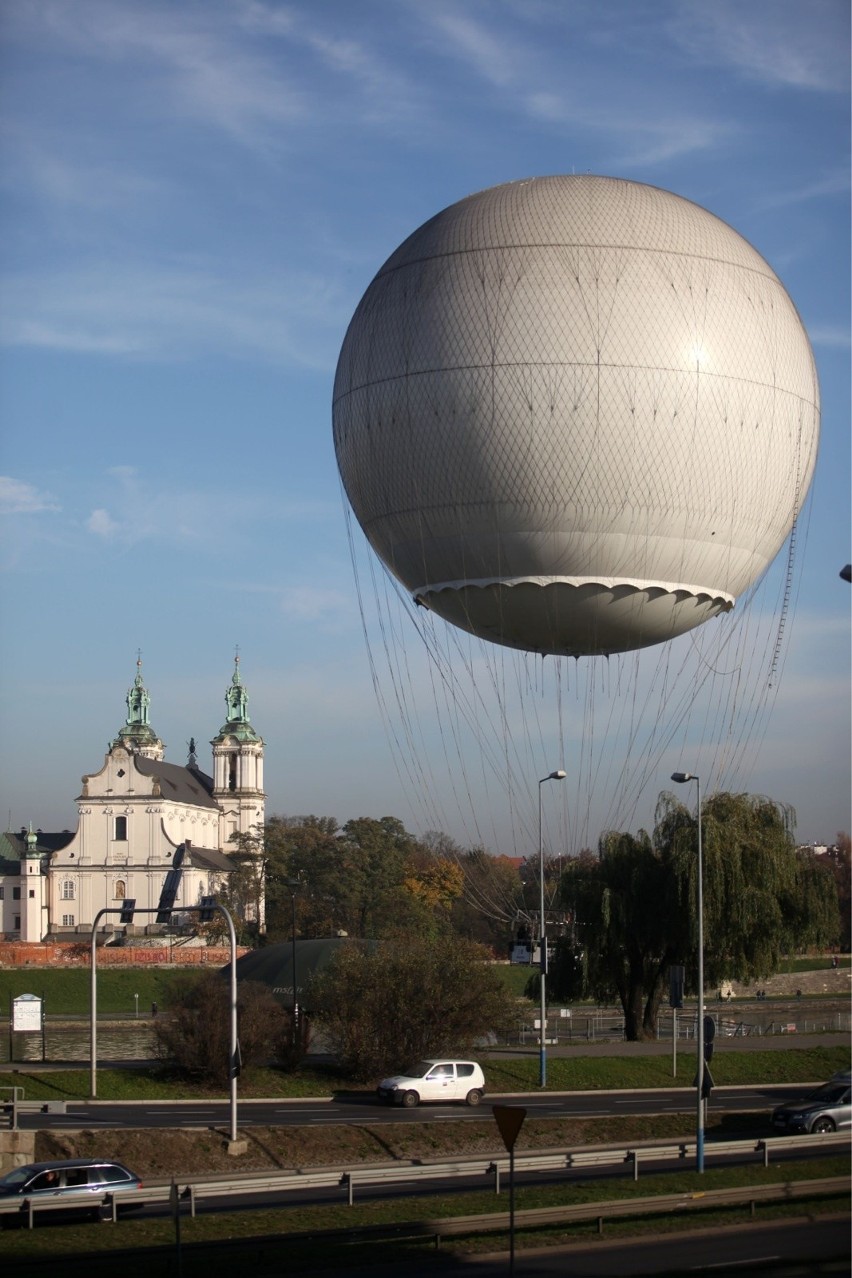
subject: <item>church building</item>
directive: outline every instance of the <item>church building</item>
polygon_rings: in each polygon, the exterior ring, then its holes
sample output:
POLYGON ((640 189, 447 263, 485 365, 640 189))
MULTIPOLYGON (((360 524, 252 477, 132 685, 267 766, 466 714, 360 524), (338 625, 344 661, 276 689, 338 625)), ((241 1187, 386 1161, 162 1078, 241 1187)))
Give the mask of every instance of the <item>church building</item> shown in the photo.
POLYGON ((120 939, 192 930, 197 915, 181 914, 181 907, 197 905, 204 895, 213 895, 232 868, 233 836, 252 833, 264 825, 263 741, 251 725, 237 655, 231 682, 226 691, 227 720, 213 739, 213 777, 206 775, 198 766, 193 739, 186 766, 164 761, 165 747, 149 722, 150 696, 143 682, 140 659, 134 684, 127 693, 127 719, 110 746, 100 769, 83 776, 76 833, 47 834, 26 829, 0 837, 0 937, 27 942, 76 940, 89 936, 98 913, 106 910, 98 928, 120 939), (169 883, 177 889, 170 923, 155 922, 167 874, 179 867, 169 883), (121 923, 118 911, 130 900, 136 901, 133 922, 121 923))

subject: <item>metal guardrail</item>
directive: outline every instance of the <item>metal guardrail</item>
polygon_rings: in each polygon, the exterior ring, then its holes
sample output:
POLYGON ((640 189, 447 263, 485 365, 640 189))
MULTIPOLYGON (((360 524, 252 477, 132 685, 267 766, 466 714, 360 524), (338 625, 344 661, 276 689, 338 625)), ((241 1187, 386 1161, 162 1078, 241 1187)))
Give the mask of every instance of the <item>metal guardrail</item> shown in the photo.
MULTIPOLYGON (((84 1205, 92 1210, 100 1209, 115 1221, 122 1206, 173 1203, 175 1194, 180 1201, 188 1201, 191 1216, 195 1217, 197 1204, 204 1199, 224 1198, 234 1194, 285 1195, 295 1190, 318 1188, 345 1188, 349 1205, 353 1206, 357 1187, 460 1177, 491 1179, 495 1194, 501 1193, 502 1177, 509 1172, 509 1157, 485 1155, 433 1163, 395 1163, 367 1165, 346 1169, 330 1168, 292 1172, 245 1173, 200 1179, 149 1183, 133 1193, 92 1195, 84 1205)), ((640 1166, 665 1160, 694 1158, 694 1141, 650 1144, 628 1147, 588 1147, 515 1155, 515 1173, 543 1171, 571 1171, 579 1168, 629 1165, 634 1182, 639 1178, 640 1166)), ((767 1167, 773 1155, 791 1149, 848 1147, 849 1137, 845 1132, 818 1135, 707 1143, 704 1157, 753 1154, 767 1167)), ((0 1215, 24 1213, 32 1229, 35 1214, 43 1211, 76 1209, 77 1205, 57 1197, 43 1201, 27 1197, 14 1201, 0 1201, 0 1215)))
MULTIPOLYGON (((830 1196, 849 1192, 849 1176, 797 1182, 788 1182, 772 1185, 674 1194, 526 1210, 514 1213, 515 1229, 597 1220, 599 1233, 603 1232, 603 1219, 641 1215, 655 1215, 740 1205, 749 1205, 753 1214, 757 1203, 780 1201, 787 1202, 819 1196, 830 1196)), ((505 1231, 509 1226, 509 1213, 498 1213, 481 1216, 457 1217, 444 1220, 417 1222, 417 1232, 439 1238, 466 1234, 505 1231)))
MULTIPOLYGON (((849 1196, 849 1176, 794 1182, 639 1197, 525 1210, 514 1213, 515 1229, 574 1224, 596 1219, 599 1233, 603 1233, 603 1221, 609 1219, 679 1213, 748 1205, 753 1217, 757 1205, 781 1201, 788 1203, 822 1197, 849 1196)), ((442 1238, 507 1231, 511 1222, 508 1211, 441 1219, 288 1234, 288 1240, 330 1241, 334 1239, 432 1238, 438 1245, 442 1238)), ((113 1220, 117 1219, 118 1196, 105 1195, 90 1200, 89 1208, 110 1208, 113 1220)), ((56 1202, 33 1207, 31 1199, 28 1204, 28 1225, 33 1228, 35 1211, 68 1209, 68 1205, 56 1202)), ((142 1190, 139 1197, 132 1197, 135 1203, 155 1192, 142 1190)), ((9 1211, 4 1205, 0 1212, 9 1211)))
MULTIPOLYGON (((359 1187, 440 1179, 490 1177, 497 1195, 501 1190, 501 1179, 509 1170, 509 1157, 485 1155, 445 1161, 364 1165, 343 1170, 329 1169, 260 1175, 252 1174, 187 1182, 181 1194, 190 1200, 190 1213, 194 1215, 197 1201, 236 1193, 285 1193, 293 1189, 342 1187, 346 1189, 349 1206, 354 1204, 355 1191, 359 1187)), ((680 1143, 650 1144, 628 1147, 591 1147, 515 1155, 515 1173, 543 1171, 569 1171, 584 1167, 629 1165, 634 1180, 638 1180, 640 1165, 678 1158, 684 1160, 695 1157, 695 1141, 685 1141, 680 1143)), ((770 1165, 772 1153, 780 1153, 787 1149, 847 1147, 850 1139, 845 1133, 827 1133, 819 1135, 709 1143, 705 1145, 705 1157, 753 1153, 766 1167, 770 1165)))
POLYGON ((3 1088, 0 1091, 12 1093, 10 1100, 0 1103, 0 1109, 9 1117, 9 1127, 13 1130, 18 1130, 18 1118, 19 1114, 32 1113, 65 1114, 67 1110, 67 1102, 63 1100, 47 1101, 43 1100, 35 1101, 25 1101, 24 1096, 24 1088, 17 1087, 3 1088))

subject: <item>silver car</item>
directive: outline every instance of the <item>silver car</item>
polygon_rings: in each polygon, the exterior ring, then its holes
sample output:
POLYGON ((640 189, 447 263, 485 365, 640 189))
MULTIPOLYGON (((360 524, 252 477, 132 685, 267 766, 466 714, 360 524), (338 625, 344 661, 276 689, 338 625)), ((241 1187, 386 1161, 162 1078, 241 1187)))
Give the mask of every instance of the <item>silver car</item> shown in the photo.
MULTIPOLYGON (((32 1163, 13 1169, 0 1179, 0 1204, 5 1205, 12 1200, 19 1202, 21 1211, 26 1211, 30 1200, 36 1209, 42 1204, 75 1211, 85 1209, 99 1218, 105 1213, 104 1199, 107 1195, 119 1198, 118 1213, 143 1206, 140 1202, 133 1203, 133 1195, 143 1188, 141 1180, 123 1164, 111 1160, 75 1159, 32 1163)), ((0 1218, 5 1225, 15 1219, 4 1212, 0 1218)))
POLYGON ((773 1128, 779 1133, 825 1133, 851 1127, 852 1123, 852 1091, 848 1076, 840 1075, 815 1090, 803 1099, 786 1103, 774 1109, 771 1120, 773 1128))

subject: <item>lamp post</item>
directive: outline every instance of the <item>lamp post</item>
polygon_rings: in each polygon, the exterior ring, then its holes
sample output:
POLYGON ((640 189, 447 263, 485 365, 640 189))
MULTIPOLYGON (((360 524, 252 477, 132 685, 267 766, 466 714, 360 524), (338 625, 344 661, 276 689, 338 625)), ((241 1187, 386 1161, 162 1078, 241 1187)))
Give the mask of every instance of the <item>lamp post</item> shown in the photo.
POLYGON ((291 892, 292 920, 291 929, 291 957, 293 1000, 292 1027, 292 1044, 295 1051, 299 1040, 299 1028, 298 1023, 299 1013, 297 995, 296 927, 296 891, 301 885, 299 880, 287 879, 286 884, 291 892))
POLYGON ((538 782, 538 816, 539 850, 540 902, 540 1030, 539 1038, 540 1050, 540 1087, 546 1087, 546 985, 547 947, 545 923, 545 897, 542 819, 542 785, 548 781, 565 779, 566 773, 562 770, 555 770, 538 782))
POLYGON ((703 876, 702 821, 699 777, 691 773, 678 772, 671 774, 671 780, 677 783, 695 782, 697 798, 697 883, 698 963, 697 982, 698 986, 697 1039, 696 1158, 696 1172, 704 1172, 704 1134, 703 1089, 705 1065, 704 1056, 704 950, 703 927, 703 876))
MULTIPOLYGON (((229 911, 212 897, 204 897, 200 905, 189 905, 180 907, 182 913, 197 913, 202 921, 208 921, 214 910, 222 914, 227 922, 230 941, 230 1032, 229 1075, 230 1140, 234 1144, 238 1138, 237 1115, 237 1080, 240 1064, 237 997, 238 991, 236 965, 236 935, 233 920, 229 911)), ((94 916, 91 933, 90 988, 90 1095, 93 1100, 97 1098, 97 929, 101 918, 108 914, 121 914, 123 921, 132 921, 133 914, 157 915, 162 912, 160 907, 135 909, 135 900, 127 900, 121 909, 108 907, 102 909, 94 916)))

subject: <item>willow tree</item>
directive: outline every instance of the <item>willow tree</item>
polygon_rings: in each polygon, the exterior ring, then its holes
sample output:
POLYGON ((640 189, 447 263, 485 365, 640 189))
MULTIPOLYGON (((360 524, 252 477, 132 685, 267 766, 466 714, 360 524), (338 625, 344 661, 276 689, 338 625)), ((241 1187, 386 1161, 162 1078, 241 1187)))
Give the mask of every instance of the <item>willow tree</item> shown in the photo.
MULTIPOLYGON (((655 1037, 658 1011, 668 987, 668 970, 674 963, 685 966, 688 992, 697 991, 697 817, 668 793, 658 800, 654 836, 608 833, 601 838, 597 856, 586 856, 569 865, 561 883, 562 902, 574 917, 573 935, 560 942, 551 975, 551 988, 558 997, 618 998, 623 1009, 627 1039, 655 1037)), ((793 836, 795 818, 792 810, 765 797, 719 793, 702 803, 704 886, 704 968, 706 985, 711 988, 731 979, 746 982, 768 977, 777 967, 782 953, 796 947, 825 944, 837 929, 837 895, 833 880, 798 855, 793 836)))

